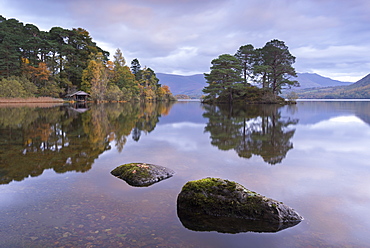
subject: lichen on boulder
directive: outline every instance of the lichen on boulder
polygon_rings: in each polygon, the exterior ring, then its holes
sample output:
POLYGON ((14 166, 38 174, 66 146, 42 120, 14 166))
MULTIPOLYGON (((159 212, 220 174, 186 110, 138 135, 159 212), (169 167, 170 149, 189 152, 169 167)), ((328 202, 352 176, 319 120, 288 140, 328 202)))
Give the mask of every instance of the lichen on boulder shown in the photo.
POLYGON ((142 187, 149 186, 155 183, 173 176, 174 171, 162 166, 144 163, 128 163, 130 164, 125 164, 117 167, 111 171, 111 174, 126 181, 129 185, 133 186, 142 187))
MULTIPOLYGON (((183 187, 177 199, 177 208, 179 217, 185 217, 186 220, 193 219, 194 216, 201 216, 218 217, 236 219, 242 219, 250 221, 255 221, 264 222, 259 226, 263 227, 258 231, 263 231, 263 229, 268 227, 264 224, 269 223, 277 227, 266 231, 280 230, 298 223, 304 219, 296 211, 280 202, 266 197, 247 189, 238 183, 218 178, 206 178, 204 179, 187 182, 183 187), (284 223, 287 225, 275 225, 278 223, 284 223)), ((206 221, 209 223, 218 223, 213 221, 206 221)), ((208 227, 201 227, 206 230, 208 227)), ((186 224, 189 225, 189 220, 186 224)))

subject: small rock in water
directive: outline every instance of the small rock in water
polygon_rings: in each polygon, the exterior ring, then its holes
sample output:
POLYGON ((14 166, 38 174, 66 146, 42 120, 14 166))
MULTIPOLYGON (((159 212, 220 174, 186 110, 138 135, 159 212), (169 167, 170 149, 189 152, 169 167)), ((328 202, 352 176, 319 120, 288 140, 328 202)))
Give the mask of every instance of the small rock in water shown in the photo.
POLYGON ((162 166, 144 163, 131 163, 129 164, 125 164, 117 167, 111 171, 111 174, 126 181, 129 185, 142 187, 145 186, 149 186, 155 183, 173 176, 174 171, 162 166))

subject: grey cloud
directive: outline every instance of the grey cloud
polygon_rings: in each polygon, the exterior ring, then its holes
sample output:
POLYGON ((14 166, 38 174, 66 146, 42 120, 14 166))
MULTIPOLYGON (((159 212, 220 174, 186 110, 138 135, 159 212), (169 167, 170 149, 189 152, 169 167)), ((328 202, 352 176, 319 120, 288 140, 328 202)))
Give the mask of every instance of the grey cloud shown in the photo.
POLYGON ((297 58, 295 66, 299 72, 317 72, 329 77, 359 79, 370 72, 370 59, 365 56, 370 49, 370 35, 369 20, 370 2, 366 0, 339 1, 335 0, 212 0, 142 0, 132 1, 112 0, 106 1, 88 0, 49 1, 49 0, 20 1, 4 0, 0 5, 5 17, 10 13, 17 19, 23 22, 31 22, 47 29, 53 26, 61 26, 67 28, 82 27, 88 30, 93 38, 111 50, 120 47, 125 55, 135 57, 148 66, 159 72, 198 73, 208 72, 211 60, 221 54, 228 53, 233 54, 241 45, 252 44, 256 47, 261 47, 273 38, 283 40, 297 58))

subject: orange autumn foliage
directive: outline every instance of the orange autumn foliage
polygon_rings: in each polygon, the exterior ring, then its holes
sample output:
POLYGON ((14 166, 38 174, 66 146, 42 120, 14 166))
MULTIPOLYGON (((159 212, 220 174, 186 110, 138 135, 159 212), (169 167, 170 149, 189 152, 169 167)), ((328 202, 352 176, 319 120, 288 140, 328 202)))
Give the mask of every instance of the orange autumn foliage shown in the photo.
POLYGON ((48 69, 46 65, 46 63, 42 62, 39 63, 37 68, 31 65, 30 66, 27 62, 23 64, 23 74, 32 82, 36 84, 41 84, 49 80, 50 75, 51 73, 48 69))

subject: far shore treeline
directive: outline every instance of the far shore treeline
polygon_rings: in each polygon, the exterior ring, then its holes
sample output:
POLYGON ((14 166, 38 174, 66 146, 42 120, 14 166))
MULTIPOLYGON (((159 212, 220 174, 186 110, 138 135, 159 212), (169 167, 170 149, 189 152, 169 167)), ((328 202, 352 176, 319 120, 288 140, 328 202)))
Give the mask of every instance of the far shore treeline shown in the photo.
POLYGON ((149 68, 141 68, 138 58, 133 60, 130 67, 126 65, 125 59, 120 49, 116 50, 113 61, 108 60, 109 53, 100 48, 92 39, 87 30, 80 28, 66 29, 59 27, 54 27, 47 31, 40 31, 38 27, 32 24, 24 24, 15 19, 7 19, 0 15, 0 97, 64 97, 79 90, 89 93, 92 100, 97 101, 150 101, 175 100, 168 86, 161 85, 154 71, 149 68))

